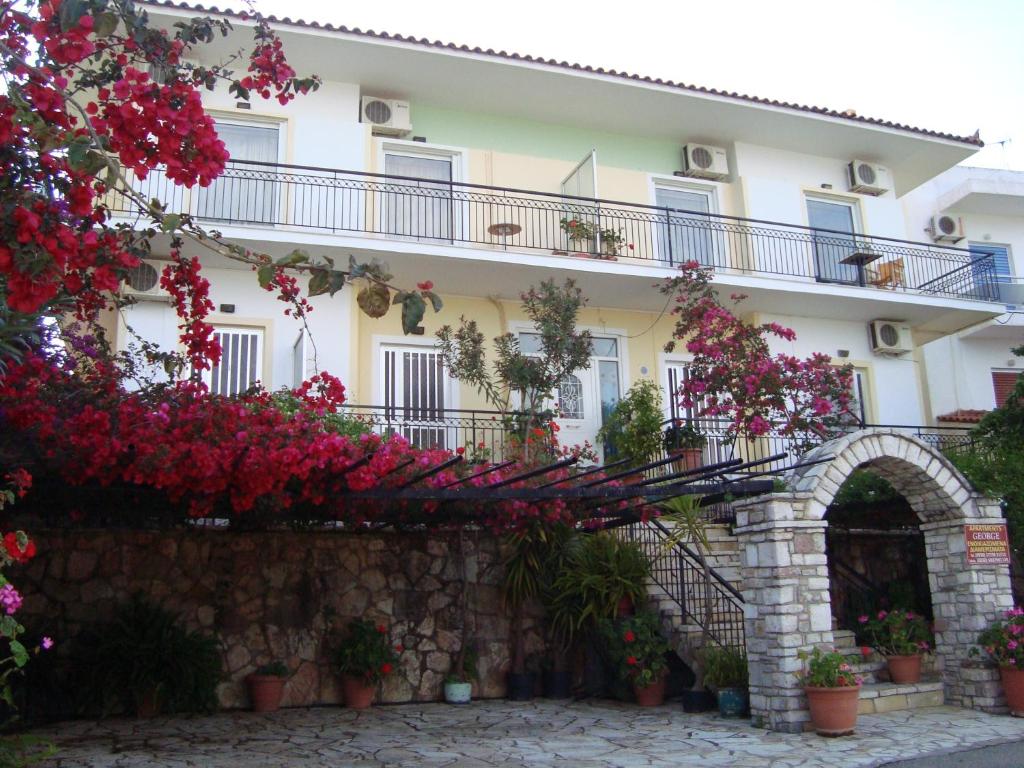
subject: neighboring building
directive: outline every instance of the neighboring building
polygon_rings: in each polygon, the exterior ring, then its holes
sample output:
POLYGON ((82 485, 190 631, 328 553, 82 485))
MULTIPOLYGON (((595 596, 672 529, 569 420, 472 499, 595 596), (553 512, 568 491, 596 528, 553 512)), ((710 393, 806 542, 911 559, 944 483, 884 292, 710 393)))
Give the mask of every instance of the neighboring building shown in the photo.
MULTIPOLYGON (((352 292, 314 298, 311 320, 319 367, 341 376, 354 402, 418 417, 418 435, 453 446, 474 440, 487 415, 442 412, 488 408, 474 392, 450 382, 431 347, 435 329, 464 315, 477 320, 486 335, 530 331, 519 309, 518 292, 546 278, 574 277, 591 301, 581 320, 597 337, 592 367, 567 380, 560 396, 566 442, 593 441, 606 411, 638 377, 653 377, 667 387, 686 366, 686 357, 661 352, 673 329, 664 297, 651 286, 691 258, 713 267, 723 293, 745 292, 748 317, 793 326, 799 338, 786 350, 802 356, 818 350, 855 366, 863 421, 874 424, 926 425, 941 388, 922 382, 923 343, 941 344, 970 328, 989 327, 1005 310, 994 276, 1004 267, 924 234, 920 219, 947 208, 967 217, 974 208, 903 203, 900 197, 948 171, 976 151, 980 141, 834 112, 505 54, 308 24, 276 22, 295 69, 323 76, 323 88, 284 107, 264 101, 243 109, 221 88, 207 98, 233 158, 224 176, 207 189, 181 190, 154 173, 139 188, 207 221, 231 239, 279 256, 298 246, 345 261, 350 254, 387 261, 400 284, 432 280, 446 301, 440 315, 427 315, 423 336, 402 336, 397 313, 375 321, 357 311, 352 292), (574 217, 599 233, 587 242, 569 241, 559 219, 574 217)), ((214 391, 235 392, 258 379, 271 388, 289 386, 312 373, 312 347, 246 268, 205 260, 226 354, 214 382, 214 391)), ((171 308, 158 301, 143 301, 122 315, 135 332, 173 348, 177 339, 171 308)), ((172 3, 151 3, 153 21, 164 25, 205 10, 172 3)), ((225 53, 234 42, 218 41, 203 55, 225 53)), ((986 226, 970 224, 972 237, 983 238, 986 226)), ((993 244, 1008 239, 992 225, 993 244)), ((128 343, 122 321, 117 343, 128 343)))
POLYGON ((1024 172, 997 170, 957 166, 929 181, 903 198, 910 236, 920 233, 920 227, 944 223, 961 246, 966 247, 980 258, 993 257, 1000 301, 1006 312, 925 345, 924 351, 931 418, 940 423, 976 423, 984 413, 1001 404, 1014 386, 1024 360, 1012 354, 1011 350, 1024 344, 1024 215, 1024 172))

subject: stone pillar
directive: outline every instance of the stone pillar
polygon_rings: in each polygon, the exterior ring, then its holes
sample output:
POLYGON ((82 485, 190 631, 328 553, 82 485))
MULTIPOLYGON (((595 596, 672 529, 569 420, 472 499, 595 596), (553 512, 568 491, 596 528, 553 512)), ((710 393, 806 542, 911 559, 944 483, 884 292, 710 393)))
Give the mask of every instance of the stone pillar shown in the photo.
POLYGON ((998 675, 995 670, 981 668, 969 655, 970 649, 976 645, 978 634, 1005 611, 1014 606, 1008 565, 971 566, 967 563, 964 527, 969 524, 1005 524, 996 505, 978 503, 978 510, 983 516, 951 521, 945 520, 921 524, 924 535, 935 622, 936 666, 943 677, 946 703, 997 712, 1004 704, 997 685, 998 675))
POLYGON ((741 560, 741 589, 745 603, 745 626, 750 682, 751 715, 755 725, 777 731, 801 732, 809 718, 805 697, 797 676, 804 664, 798 657, 799 651, 819 645, 831 646, 833 639, 829 581, 825 551, 825 521, 801 519, 810 495, 793 493, 762 497, 737 505, 737 535, 741 560))

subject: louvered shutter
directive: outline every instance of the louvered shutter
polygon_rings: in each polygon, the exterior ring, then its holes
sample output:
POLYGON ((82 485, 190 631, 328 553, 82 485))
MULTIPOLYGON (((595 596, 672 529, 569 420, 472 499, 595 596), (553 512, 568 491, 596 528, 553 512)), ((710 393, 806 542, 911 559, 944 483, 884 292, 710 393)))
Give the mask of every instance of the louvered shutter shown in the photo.
POLYGON ((203 380, 209 385, 211 393, 222 395, 234 395, 244 392, 261 379, 263 364, 263 329, 219 327, 214 329, 214 337, 220 344, 222 352, 220 363, 203 373, 203 380))
POLYGON ((1013 371, 1009 372, 1004 372, 992 371, 992 378, 995 396, 996 406, 1000 407, 1004 405, 1012 392, 1017 382, 1019 376, 1018 372, 1013 371))

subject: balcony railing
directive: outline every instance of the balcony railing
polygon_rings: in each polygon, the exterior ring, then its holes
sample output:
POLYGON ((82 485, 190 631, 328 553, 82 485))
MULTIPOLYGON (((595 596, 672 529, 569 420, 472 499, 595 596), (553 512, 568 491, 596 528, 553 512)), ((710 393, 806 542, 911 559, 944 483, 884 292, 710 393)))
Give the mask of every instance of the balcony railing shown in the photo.
MULTIPOLYGON (((782 276, 803 281, 863 286, 881 290, 991 301, 1000 300, 993 256, 945 246, 745 218, 557 194, 353 171, 231 160, 221 177, 208 187, 189 190, 171 183, 161 171, 153 172, 144 180, 128 178, 134 188, 147 199, 157 198, 167 204, 169 210, 189 213, 210 223, 296 228, 320 233, 354 233, 396 240, 481 247, 670 266, 694 260, 720 273, 782 276), (591 236, 570 238, 567 230, 583 231, 591 236), (576 228, 563 225, 562 220, 578 222, 576 228)), ((113 194, 108 203, 114 212, 133 213, 126 198, 113 194)))

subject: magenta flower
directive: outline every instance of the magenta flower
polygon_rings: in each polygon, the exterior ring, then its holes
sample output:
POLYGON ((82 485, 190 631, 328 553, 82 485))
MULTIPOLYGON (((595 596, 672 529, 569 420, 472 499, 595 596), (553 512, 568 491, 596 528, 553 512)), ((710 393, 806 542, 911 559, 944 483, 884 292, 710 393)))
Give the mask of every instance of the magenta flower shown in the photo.
POLYGON ((54 646, 54 641, 50 637, 44 636, 41 641, 41 646, 43 650, 49 650, 54 646))
POLYGON ((860 615, 858 618, 858 622, 862 624, 868 622, 870 618, 866 615, 860 615))

